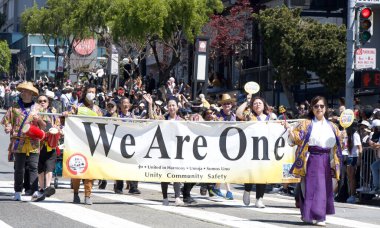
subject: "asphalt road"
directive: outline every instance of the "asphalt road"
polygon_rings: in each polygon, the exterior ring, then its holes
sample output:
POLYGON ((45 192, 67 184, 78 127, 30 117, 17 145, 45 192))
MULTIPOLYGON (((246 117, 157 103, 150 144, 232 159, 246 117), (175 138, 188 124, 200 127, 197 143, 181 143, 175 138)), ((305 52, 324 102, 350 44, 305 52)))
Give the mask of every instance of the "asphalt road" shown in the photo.
MULTIPOLYGON (((212 227, 309 227, 300 220, 299 209, 295 208, 293 197, 274 193, 265 193, 264 200, 267 207, 263 209, 254 208, 255 192, 251 193, 251 205, 247 207, 242 204, 243 185, 233 185, 234 200, 227 200, 223 198, 203 196, 199 194, 199 186, 194 186, 192 194, 199 204, 182 207, 173 206, 174 202, 172 186, 169 186, 169 199, 172 206, 162 206, 162 197, 159 183, 139 183, 139 187, 142 193, 141 195, 129 195, 125 189, 123 194, 114 194, 111 180, 105 190, 99 190, 95 183, 92 198, 94 204, 90 206, 79 204, 72 204, 73 195, 68 179, 59 178, 59 187, 55 195, 39 203, 30 202, 30 197, 23 195, 23 202, 12 201, 13 191, 13 164, 6 161, 6 150, 9 140, 9 136, 4 134, 3 127, 0 128, 0 227, 116 227, 212 227)), ((327 227, 359 227, 363 228, 380 227, 380 198, 371 200, 372 205, 335 203, 336 214, 327 218, 327 227)), ((80 193, 82 200, 84 196, 80 193)))

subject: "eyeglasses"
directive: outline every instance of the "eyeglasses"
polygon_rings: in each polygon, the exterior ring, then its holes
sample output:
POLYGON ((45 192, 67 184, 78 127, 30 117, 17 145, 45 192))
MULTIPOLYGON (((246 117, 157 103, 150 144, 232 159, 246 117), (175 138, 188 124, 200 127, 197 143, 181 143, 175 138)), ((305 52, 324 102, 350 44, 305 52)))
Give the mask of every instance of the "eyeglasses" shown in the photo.
POLYGON ((46 103, 48 101, 46 100, 38 100, 38 103, 46 103))
POLYGON ((313 108, 316 109, 320 108, 323 109, 325 108, 325 105, 314 105, 313 108))

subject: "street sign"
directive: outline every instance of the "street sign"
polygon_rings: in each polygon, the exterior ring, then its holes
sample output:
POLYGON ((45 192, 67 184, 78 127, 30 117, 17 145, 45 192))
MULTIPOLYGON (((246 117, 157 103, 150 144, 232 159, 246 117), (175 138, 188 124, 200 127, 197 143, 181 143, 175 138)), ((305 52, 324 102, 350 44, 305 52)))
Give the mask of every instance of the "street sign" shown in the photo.
POLYGON ((358 48, 355 52, 355 68, 356 70, 361 69, 375 69, 376 67, 376 48, 358 48))
POLYGON ((357 3, 362 4, 380 4, 380 0, 356 0, 356 4, 359 4, 357 3))

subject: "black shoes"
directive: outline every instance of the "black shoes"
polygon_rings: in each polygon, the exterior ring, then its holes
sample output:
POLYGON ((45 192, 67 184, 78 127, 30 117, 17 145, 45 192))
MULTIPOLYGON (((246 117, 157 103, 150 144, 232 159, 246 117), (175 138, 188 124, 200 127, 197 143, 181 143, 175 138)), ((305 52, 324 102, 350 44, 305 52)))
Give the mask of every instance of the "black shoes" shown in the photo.
POLYGON ((183 199, 183 202, 186 204, 197 204, 197 201, 195 200, 191 197, 187 197, 183 199))
POLYGON ((44 193, 46 197, 49 197, 55 194, 56 191, 54 187, 51 186, 47 187, 44 191, 44 193))
POLYGON ((130 188, 128 192, 130 194, 141 194, 140 190, 136 188, 130 188))

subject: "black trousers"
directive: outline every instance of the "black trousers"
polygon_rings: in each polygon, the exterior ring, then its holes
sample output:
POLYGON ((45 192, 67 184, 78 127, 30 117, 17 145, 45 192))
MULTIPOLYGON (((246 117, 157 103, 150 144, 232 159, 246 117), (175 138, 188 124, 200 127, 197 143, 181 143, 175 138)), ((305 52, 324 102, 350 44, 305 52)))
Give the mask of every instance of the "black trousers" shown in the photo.
POLYGON ((38 169, 37 171, 38 166, 39 154, 35 153, 30 153, 29 157, 25 156, 27 155, 23 153, 15 153, 15 158, 14 165, 15 169, 14 176, 14 188, 15 192, 22 192, 24 180, 25 168, 27 165, 29 168, 29 181, 30 187, 32 191, 33 192, 38 190, 38 169))
POLYGON ((191 196, 190 194, 193 187, 196 183, 184 183, 183 190, 183 198, 187 198, 191 196))
MULTIPOLYGON (((262 198, 264 195, 266 187, 266 184, 256 184, 256 199, 262 198)), ((244 187, 245 191, 251 192, 250 191, 252 190, 253 184, 244 184, 244 187)))
MULTIPOLYGON (((116 186, 114 187, 118 190, 122 191, 124 186, 124 181, 122 180, 116 180, 115 184, 116 186)), ((138 187, 138 181, 127 181, 130 186, 130 189, 137 189, 138 187)))

